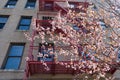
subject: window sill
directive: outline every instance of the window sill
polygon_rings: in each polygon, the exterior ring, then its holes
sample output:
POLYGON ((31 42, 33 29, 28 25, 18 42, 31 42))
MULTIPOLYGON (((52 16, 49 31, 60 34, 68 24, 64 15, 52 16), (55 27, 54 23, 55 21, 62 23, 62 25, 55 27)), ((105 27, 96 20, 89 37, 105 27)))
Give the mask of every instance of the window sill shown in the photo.
POLYGON ((3 9, 15 9, 13 8, 7 7, 3 7, 3 9))

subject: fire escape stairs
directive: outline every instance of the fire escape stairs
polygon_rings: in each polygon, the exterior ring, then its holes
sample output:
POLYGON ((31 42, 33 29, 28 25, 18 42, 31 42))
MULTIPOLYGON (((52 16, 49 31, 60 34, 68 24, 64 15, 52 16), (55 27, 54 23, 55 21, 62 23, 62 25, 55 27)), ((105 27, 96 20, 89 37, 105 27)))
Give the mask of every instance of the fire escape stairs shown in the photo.
POLYGON ((68 12, 69 4, 66 3, 68 2, 55 2, 55 7, 58 11, 62 11, 61 10, 66 13, 68 12))

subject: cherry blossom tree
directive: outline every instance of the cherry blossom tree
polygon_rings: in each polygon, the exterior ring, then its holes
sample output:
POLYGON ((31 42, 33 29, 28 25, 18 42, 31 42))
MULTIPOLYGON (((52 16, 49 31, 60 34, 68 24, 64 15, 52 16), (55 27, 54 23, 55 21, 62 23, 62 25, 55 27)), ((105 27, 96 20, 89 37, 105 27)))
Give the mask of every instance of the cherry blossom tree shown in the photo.
MULTIPOLYGON (((118 30, 120 26, 119 17, 115 14, 102 8, 100 8, 96 10, 92 4, 88 4, 90 5, 88 7, 84 7, 80 5, 76 8, 78 9, 76 10, 69 8, 67 14, 63 15, 61 15, 61 11, 53 18, 55 19, 48 21, 50 22, 52 26, 50 27, 45 27, 38 24, 36 24, 36 20, 33 20, 33 29, 35 32, 35 34, 32 38, 31 35, 29 33, 25 33, 26 36, 28 40, 33 41, 37 39, 40 39, 42 43, 47 42, 51 42, 55 44, 55 50, 54 54, 56 59, 61 55, 66 56, 70 56, 70 64, 60 62, 57 59, 56 64, 60 64, 65 66, 69 68, 70 67, 74 69, 79 71, 75 78, 76 80, 80 75, 78 74, 85 75, 85 80, 89 79, 89 75, 93 76, 92 77, 92 80, 98 80, 102 78, 104 78, 107 80, 111 80, 114 78, 106 74, 112 69, 118 67, 118 62, 117 57, 120 46, 120 37, 119 30, 118 30)), ((43 64, 46 65, 47 69, 48 71, 49 69, 43 60, 43 64)))
POLYGON ((112 13, 118 17, 120 18, 120 8, 119 3, 120 5, 120 0, 98 0, 100 1, 96 0, 91 0, 91 1, 95 6, 97 8, 101 8, 107 11, 108 12, 112 13))

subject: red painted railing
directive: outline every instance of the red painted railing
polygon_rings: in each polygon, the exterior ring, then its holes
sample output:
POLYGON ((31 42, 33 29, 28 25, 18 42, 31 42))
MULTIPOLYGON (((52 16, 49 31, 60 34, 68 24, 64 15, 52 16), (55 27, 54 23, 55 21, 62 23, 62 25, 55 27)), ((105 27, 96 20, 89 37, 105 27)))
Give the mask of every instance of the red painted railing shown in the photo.
MULTIPOLYGON (((30 74, 28 75, 39 74, 54 74, 52 75, 57 74, 76 74, 78 70, 75 70, 71 68, 67 68, 63 65, 57 64, 54 62, 45 62, 49 68, 48 72, 47 70, 46 70, 44 65, 39 61, 28 61, 28 71, 27 75, 30 74)), ((63 61, 66 63, 70 63, 71 62, 67 62, 63 61)))
POLYGON ((65 2, 65 0, 39 0, 39 11, 55 11, 54 6, 55 8, 54 2, 65 2), (45 2, 49 2, 53 4, 52 5, 51 8, 47 9, 45 9, 45 2))
POLYGON ((36 25, 37 27, 41 27, 41 26, 46 29, 49 28, 50 28, 51 30, 52 26, 50 22, 50 20, 36 20, 36 25))
MULTIPOLYGON (((39 11, 61 11, 62 13, 66 13, 68 11, 67 6, 68 6, 66 2, 66 0, 43 0, 39 0, 39 11), (45 6, 45 2, 47 2, 51 3, 51 7, 50 5, 47 9, 45 6), (59 5, 61 4, 61 6, 59 5), (60 2, 60 3, 59 4, 59 2, 60 2), (62 2, 63 3, 61 3, 61 2, 62 2)), ((69 3, 75 4, 76 8, 77 7, 80 5, 81 5, 85 8, 87 8, 89 4, 89 3, 85 1, 86 2, 81 2, 76 0, 72 1, 74 0, 67 0, 69 3)), ((77 11, 79 10, 83 12, 84 12, 84 11, 77 8, 73 9, 77 11)))
MULTIPOLYGON (((50 28, 51 31, 52 27, 51 20, 41 20, 37 19, 36 22, 36 27, 43 27, 45 29, 50 28)), ((63 29, 60 29, 56 28, 54 32, 54 33, 58 34, 56 33, 63 33, 64 35, 64 31, 61 30, 63 29)))
MULTIPOLYGON (((45 62, 47 65, 49 69, 48 71, 44 68, 47 68, 39 61, 28 61, 28 68, 26 69, 29 69, 25 72, 27 72, 26 75, 29 76, 36 74, 54 74, 52 75, 59 74, 71 74, 73 75, 81 72, 80 71, 79 69, 74 70, 74 69, 70 67, 66 67, 65 65, 57 64, 54 62, 45 62)), ((113 74, 116 70, 117 69, 113 67, 114 68, 110 68, 112 69, 107 73, 109 73, 113 74)), ((69 61, 62 61, 63 64, 66 63, 70 65, 72 63, 69 61)), ((78 63, 76 62, 78 61, 74 62, 74 63, 78 63)))

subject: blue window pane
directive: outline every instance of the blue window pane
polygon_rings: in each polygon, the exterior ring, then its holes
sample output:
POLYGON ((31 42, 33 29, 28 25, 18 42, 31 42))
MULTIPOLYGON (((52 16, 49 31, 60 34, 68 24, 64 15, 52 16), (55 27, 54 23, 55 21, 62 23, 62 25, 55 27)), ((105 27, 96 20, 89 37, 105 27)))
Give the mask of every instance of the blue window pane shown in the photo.
POLYGON ((5 66, 5 69, 18 69, 19 67, 20 62, 20 58, 14 57, 9 57, 5 66))
POLYGON ((22 56, 23 51, 24 47, 25 46, 18 45, 16 46, 12 46, 10 50, 9 56, 22 56))
POLYGON ((48 7, 52 7, 53 4, 51 3, 46 3, 45 6, 48 7))
POLYGON ((35 8, 35 1, 28 1, 26 5, 26 8, 35 8))
POLYGON ((30 25, 31 21, 31 19, 21 19, 21 23, 19 24, 24 25, 30 25))
POLYGON ((53 58, 42 58, 38 57, 38 61, 42 60, 45 61, 53 61, 53 58))
POLYGON ((7 22, 8 18, 4 17, 0 17, 0 23, 6 23, 7 22))
POLYGON ((19 26, 19 30, 29 30, 29 26, 19 26))
POLYGON ((0 29, 2 29, 7 21, 8 20, 8 16, 0 16, 0 29))
POLYGON ((120 50, 118 50, 118 59, 120 59, 120 50))
POLYGON ((28 6, 34 7, 35 6, 35 2, 30 2, 29 1, 28 6))
POLYGON ((13 5, 9 5, 5 7, 9 8, 15 8, 15 6, 13 5))
POLYGON ((105 23, 102 21, 100 21, 99 24, 101 25, 102 29, 105 29, 107 27, 105 23))
POLYGON ((8 5, 15 5, 17 1, 12 1, 12 0, 8 2, 8 5))
POLYGON ((53 8, 53 3, 45 2, 44 8, 46 9, 44 10, 52 10, 53 8))
POLYGON ((22 17, 20 21, 20 23, 18 27, 18 30, 28 30, 30 26, 31 22, 31 17, 27 17, 29 16, 25 17, 22 17))
POLYGON ((77 31, 81 30, 80 29, 79 27, 75 25, 74 27, 73 25, 73 29, 77 31))
POLYGON ((120 58, 120 53, 118 56, 119 60, 120 58))
POLYGON ((0 29, 4 29, 3 28, 5 24, 6 23, 0 23, 0 29))
POLYGON ((102 21, 100 21, 99 24, 106 24, 102 21))
POLYGON ((51 58, 45 58, 44 61, 53 61, 53 59, 51 58))
POLYGON ((14 8, 17 2, 17 0, 9 0, 5 7, 10 8, 14 8))

